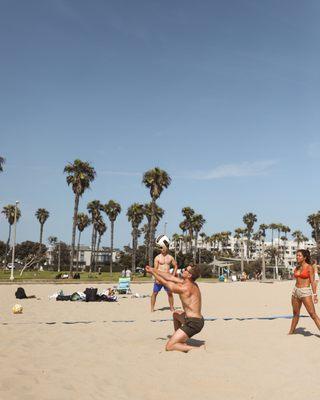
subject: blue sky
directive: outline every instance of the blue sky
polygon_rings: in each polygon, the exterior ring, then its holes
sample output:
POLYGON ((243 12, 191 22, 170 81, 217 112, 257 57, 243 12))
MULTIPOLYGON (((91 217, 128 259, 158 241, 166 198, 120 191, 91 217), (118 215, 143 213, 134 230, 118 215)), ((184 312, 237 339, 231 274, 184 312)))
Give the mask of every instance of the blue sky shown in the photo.
MULTIPOLYGON (((84 211, 88 201, 98 199, 104 203, 113 198, 122 205, 123 211, 116 224, 116 245, 121 246, 129 242, 131 229, 125 215, 129 204, 149 201, 148 192, 141 183, 142 173, 155 166, 165 169, 172 178, 172 185, 160 196, 159 205, 167 211, 159 229, 167 221, 169 235, 178 231, 182 207, 191 206, 208 220, 203 230, 208 234, 241 226, 243 214, 250 211, 257 214, 259 223, 281 222, 310 235, 306 217, 320 208, 319 168, 320 158, 319 111, 320 83, 320 6, 317 1, 273 0, 266 2, 250 0, 216 1, 164 1, 41 0, 18 1, 2 0, 0 4, 0 115, 1 155, 6 158, 5 172, 0 175, 0 207, 21 200, 22 219, 18 227, 18 240, 38 240, 39 227, 34 215, 38 207, 49 209, 51 215, 45 227, 45 236, 54 235, 65 241, 70 241, 72 220, 73 196, 65 181, 63 166, 77 158, 89 161, 96 167, 97 179, 80 202, 80 211, 84 211)), ((8 227, 2 216, 0 222, 0 239, 6 240, 8 227)), ((83 236, 83 241, 89 243, 89 229, 83 236)), ((108 231, 104 244, 110 240, 108 231)))

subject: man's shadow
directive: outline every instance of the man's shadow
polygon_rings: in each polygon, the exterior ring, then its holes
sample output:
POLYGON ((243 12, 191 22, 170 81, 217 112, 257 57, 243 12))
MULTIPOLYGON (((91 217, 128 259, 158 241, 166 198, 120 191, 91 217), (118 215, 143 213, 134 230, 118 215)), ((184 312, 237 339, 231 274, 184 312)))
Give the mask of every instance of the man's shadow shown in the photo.
POLYGON ((302 335, 306 337, 315 336, 318 338, 320 338, 320 335, 318 334, 314 334, 302 327, 295 329, 294 335, 295 334, 297 334, 302 335))
MULTIPOLYGON (((154 311, 166 311, 170 310, 170 307, 168 306, 160 308, 159 308, 154 311)), ((176 307, 175 310, 179 310, 182 308, 180 307, 176 307)))
MULTIPOLYGON (((187 344, 194 347, 199 347, 204 346, 206 342, 203 340, 199 340, 191 338, 187 340, 186 343, 187 344)), ((166 341, 172 337, 172 335, 167 335, 167 337, 159 337, 155 339, 158 340, 166 341)))

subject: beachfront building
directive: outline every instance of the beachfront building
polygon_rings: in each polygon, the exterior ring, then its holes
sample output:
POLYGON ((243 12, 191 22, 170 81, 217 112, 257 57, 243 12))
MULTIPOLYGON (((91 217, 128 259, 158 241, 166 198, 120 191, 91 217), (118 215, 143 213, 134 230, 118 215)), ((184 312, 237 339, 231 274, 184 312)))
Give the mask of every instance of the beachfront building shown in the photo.
MULTIPOLYGON (((82 245, 79 250, 79 266, 83 268, 84 269, 90 266, 91 256, 92 252, 90 246, 82 245)), ((108 247, 102 247, 100 248, 98 254, 96 251, 95 257, 96 261, 96 265, 105 265, 110 263, 111 257, 111 249, 108 247)), ((113 249, 112 258, 113 262, 117 262, 120 256, 120 250, 118 249, 113 249)), ((74 263, 75 262, 76 263, 77 256, 75 251, 74 263)))
MULTIPOLYGON (((298 248, 312 250, 316 249, 316 244, 314 240, 310 240, 298 243, 294 240, 278 240, 276 237, 273 242, 267 240, 264 244, 265 251, 272 248, 272 247, 277 250, 279 261, 287 267, 292 267, 296 260, 296 252, 298 248)), ((229 236, 227 240, 221 241, 206 240, 204 241, 200 238, 197 240, 197 249, 205 249, 212 252, 228 253, 234 256, 241 257, 241 250, 245 259, 247 254, 247 238, 238 239, 233 236, 229 236)), ((263 243, 260 241, 251 240, 250 258, 254 260, 262 257, 263 243)), ((187 245, 185 241, 181 240, 177 244, 176 242, 177 250, 186 253, 187 245)), ((174 250, 175 243, 171 242, 170 249, 174 250)), ((195 246, 195 240, 191 245, 195 246)))

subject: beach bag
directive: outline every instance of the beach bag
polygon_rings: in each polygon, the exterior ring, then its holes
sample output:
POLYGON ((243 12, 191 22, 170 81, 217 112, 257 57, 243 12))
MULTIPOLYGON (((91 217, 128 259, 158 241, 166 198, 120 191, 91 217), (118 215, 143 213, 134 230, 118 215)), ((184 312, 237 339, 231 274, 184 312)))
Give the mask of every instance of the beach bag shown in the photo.
POLYGON ((83 292, 86 294, 86 302, 93 302, 97 301, 97 293, 98 289, 96 288, 85 288, 87 289, 83 292))
POLYGON ((80 295, 76 292, 72 294, 70 300, 73 301, 77 301, 81 300, 81 299, 80 295))
POLYGON ((24 289, 21 287, 19 287, 15 293, 15 297, 18 299, 23 299, 27 298, 27 296, 24 289))

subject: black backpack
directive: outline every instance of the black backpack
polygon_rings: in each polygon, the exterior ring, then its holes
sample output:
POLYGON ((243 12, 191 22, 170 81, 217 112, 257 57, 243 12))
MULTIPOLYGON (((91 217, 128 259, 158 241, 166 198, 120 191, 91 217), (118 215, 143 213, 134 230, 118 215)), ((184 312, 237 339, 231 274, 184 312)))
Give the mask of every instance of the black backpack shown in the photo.
POLYGON ((97 293, 98 289, 96 288, 85 288, 87 289, 83 292, 86 294, 86 302, 93 302, 97 301, 97 293))
POLYGON ((18 299, 23 299, 27 298, 27 296, 24 289, 21 287, 19 287, 15 293, 15 297, 18 299))

